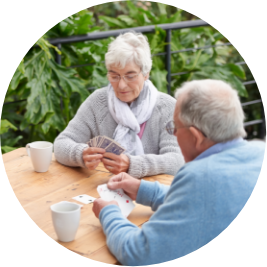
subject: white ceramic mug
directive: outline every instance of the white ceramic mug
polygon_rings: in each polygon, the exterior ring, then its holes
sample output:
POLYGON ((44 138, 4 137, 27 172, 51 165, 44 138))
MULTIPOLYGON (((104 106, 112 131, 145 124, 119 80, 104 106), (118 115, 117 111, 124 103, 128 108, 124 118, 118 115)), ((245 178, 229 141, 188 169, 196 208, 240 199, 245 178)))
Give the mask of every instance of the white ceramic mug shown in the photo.
POLYGON ((63 242, 69 242, 74 240, 79 225, 80 219, 80 208, 83 206, 78 204, 66 201, 62 201, 53 205, 50 207, 52 214, 52 219, 55 231, 59 240, 63 242))
POLYGON ((33 142, 26 145, 26 149, 28 154, 31 159, 33 167, 36 172, 46 172, 48 169, 52 159, 53 144, 49 142, 45 141, 35 141, 37 142, 33 142))

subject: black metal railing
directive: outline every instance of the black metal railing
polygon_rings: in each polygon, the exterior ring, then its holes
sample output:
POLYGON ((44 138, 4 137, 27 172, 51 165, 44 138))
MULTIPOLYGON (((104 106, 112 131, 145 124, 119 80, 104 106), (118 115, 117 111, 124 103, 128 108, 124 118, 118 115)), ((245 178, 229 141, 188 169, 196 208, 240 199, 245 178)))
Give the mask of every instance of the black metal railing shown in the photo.
MULTIPOLYGON (((165 52, 158 53, 151 56, 165 56, 166 58, 165 62, 167 73, 167 88, 168 94, 171 94, 171 77, 179 75, 183 75, 189 73, 187 72, 171 73, 171 55, 177 53, 181 53, 193 51, 193 52, 202 49, 207 49, 216 47, 221 46, 231 46, 232 44, 228 42, 223 44, 212 45, 194 48, 183 49, 175 51, 171 51, 171 34, 172 30, 177 30, 181 29, 198 27, 205 26, 211 26, 203 20, 195 20, 191 21, 187 21, 167 24, 156 25, 166 31, 166 39, 165 52)), ((54 45, 60 50, 62 45, 76 42, 80 42, 96 40, 104 39, 110 37, 115 37, 121 34, 126 32, 133 31, 143 33, 151 33, 155 32, 156 27, 154 24, 149 26, 137 27, 106 31, 102 32, 95 32, 84 35, 64 37, 60 38, 50 39, 49 42, 54 45)), ((261 124, 260 134, 260 138, 264 138, 266 134, 265 127, 265 120, 264 113, 263 104, 261 106, 261 119, 245 122, 244 125, 245 127, 257 124, 261 124)), ((258 103, 262 103, 261 99, 256 100, 243 103, 242 102, 242 106, 246 106, 253 105, 258 103)), ((56 52, 55 59, 58 64, 61 64, 61 56, 56 52)), ((244 87, 245 86, 256 83, 254 79, 250 81, 243 82, 244 87)), ((80 65, 70 66, 70 68, 82 67, 90 65, 94 65, 94 63, 80 65)), ((24 101, 26 101, 26 99, 17 101, 4 103, 4 105, 24 101)), ((245 62, 239 62, 235 65, 245 65, 245 62)), ((87 90, 92 90, 96 89, 95 87, 91 87, 87 90)))

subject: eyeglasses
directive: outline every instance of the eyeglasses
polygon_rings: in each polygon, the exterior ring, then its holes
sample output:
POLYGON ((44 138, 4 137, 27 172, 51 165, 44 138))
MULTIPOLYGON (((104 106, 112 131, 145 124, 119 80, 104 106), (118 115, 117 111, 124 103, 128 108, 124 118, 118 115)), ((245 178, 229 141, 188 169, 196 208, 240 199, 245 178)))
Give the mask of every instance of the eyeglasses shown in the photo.
POLYGON ((107 74, 108 80, 111 82, 119 82, 122 77, 126 83, 128 83, 136 81, 138 77, 141 72, 141 71, 137 74, 130 74, 122 76, 116 74, 110 73, 107 74))
MULTIPOLYGON (((186 128, 193 127, 199 130, 200 131, 197 127, 193 126, 189 126, 177 127, 175 126, 174 121, 169 121, 166 125, 166 129, 169 134, 171 135, 175 135, 178 129, 182 128, 186 128)), ((204 131, 201 131, 205 138, 206 137, 207 137, 205 133, 202 132, 204 131)))
MULTIPOLYGON (((169 134, 171 135, 175 135, 177 131, 178 127, 177 127, 175 126, 174 121, 169 121, 166 125, 166 129, 169 134)), ((180 128, 188 128, 188 126, 183 126, 185 127, 179 127, 180 128)))

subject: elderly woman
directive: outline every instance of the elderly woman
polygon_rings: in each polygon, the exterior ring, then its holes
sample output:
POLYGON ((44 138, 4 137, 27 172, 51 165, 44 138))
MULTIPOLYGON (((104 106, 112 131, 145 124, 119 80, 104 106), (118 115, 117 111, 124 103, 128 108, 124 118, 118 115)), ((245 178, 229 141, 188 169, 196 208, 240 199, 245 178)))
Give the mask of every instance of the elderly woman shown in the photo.
POLYGON ((129 32, 119 36, 111 43, 105 56, 105 61, 109 83, 107 87, 97 90, 88 97, 80 107, 77 113, 63 132, 55 139, 54 148, 56 160, 65 165, 86 167, 91 170, 95 169, 102 160, 106 169, 115 174, 126 172, 137 178, 164 173, 174 175, 184 163, 183 157, 174 137, 169 135, 165 128, 168 121, 172 120, 176 100, 172 97, 158 91, 148 78, 152 64, 150 48, 145 35, 129 32), (120 155, 105 152, 103 148, 90 147, 86 144, 90 139, 99 135, 106 136, 113 139, 127 150, 120 155))

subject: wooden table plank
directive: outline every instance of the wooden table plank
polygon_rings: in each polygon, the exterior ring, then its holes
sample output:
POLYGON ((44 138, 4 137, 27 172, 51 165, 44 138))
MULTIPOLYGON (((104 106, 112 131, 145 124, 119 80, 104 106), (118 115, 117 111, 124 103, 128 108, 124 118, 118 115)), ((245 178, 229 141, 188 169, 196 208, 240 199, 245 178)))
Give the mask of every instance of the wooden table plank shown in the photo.
POLYGON ((8 161, 16 159, 27 155, 26 148, 21 148, 14 150, 10 152, 6 153, 2 155, 3 159, 3 160, 6 164, 8 161))
MULTIPOLYGON (((66 243, 58 241, 53 227, 51 215, 50 206, 64 200, 81 204, 71 198, 81 194, 87 194, 94 197, 99 197, 96 189, 98 185, 106 183, 114 175, 106 170, 102 163, 93 171, 78 167, 68 167, 60 164, 53 158, 49 170, 45 173, 38 173, 34 171, 25 148, 21 148, 5 154, 4 153, 3 158, 5 167, 10 183, 18 199, 25 210, 37 225, 49 236, 68 249, 88 258, 110 264, 119 264, 115 257, 111 254, 106 244, 106 238, 103 232, 99 219, 97 219, 92 211, 92 204, 83 205, 81 209, 81 215, 80 224, 74 241, 66 243)), ((127 219, 139 227, 148 220, 153 213, 150 207, 146 207, 136 203, 136 206, 127 219)), ((174 176, 166 175, 157 175, 150 177, 143 178, 148 181, 158 181, 164 184, 170 184, 174 176)))

